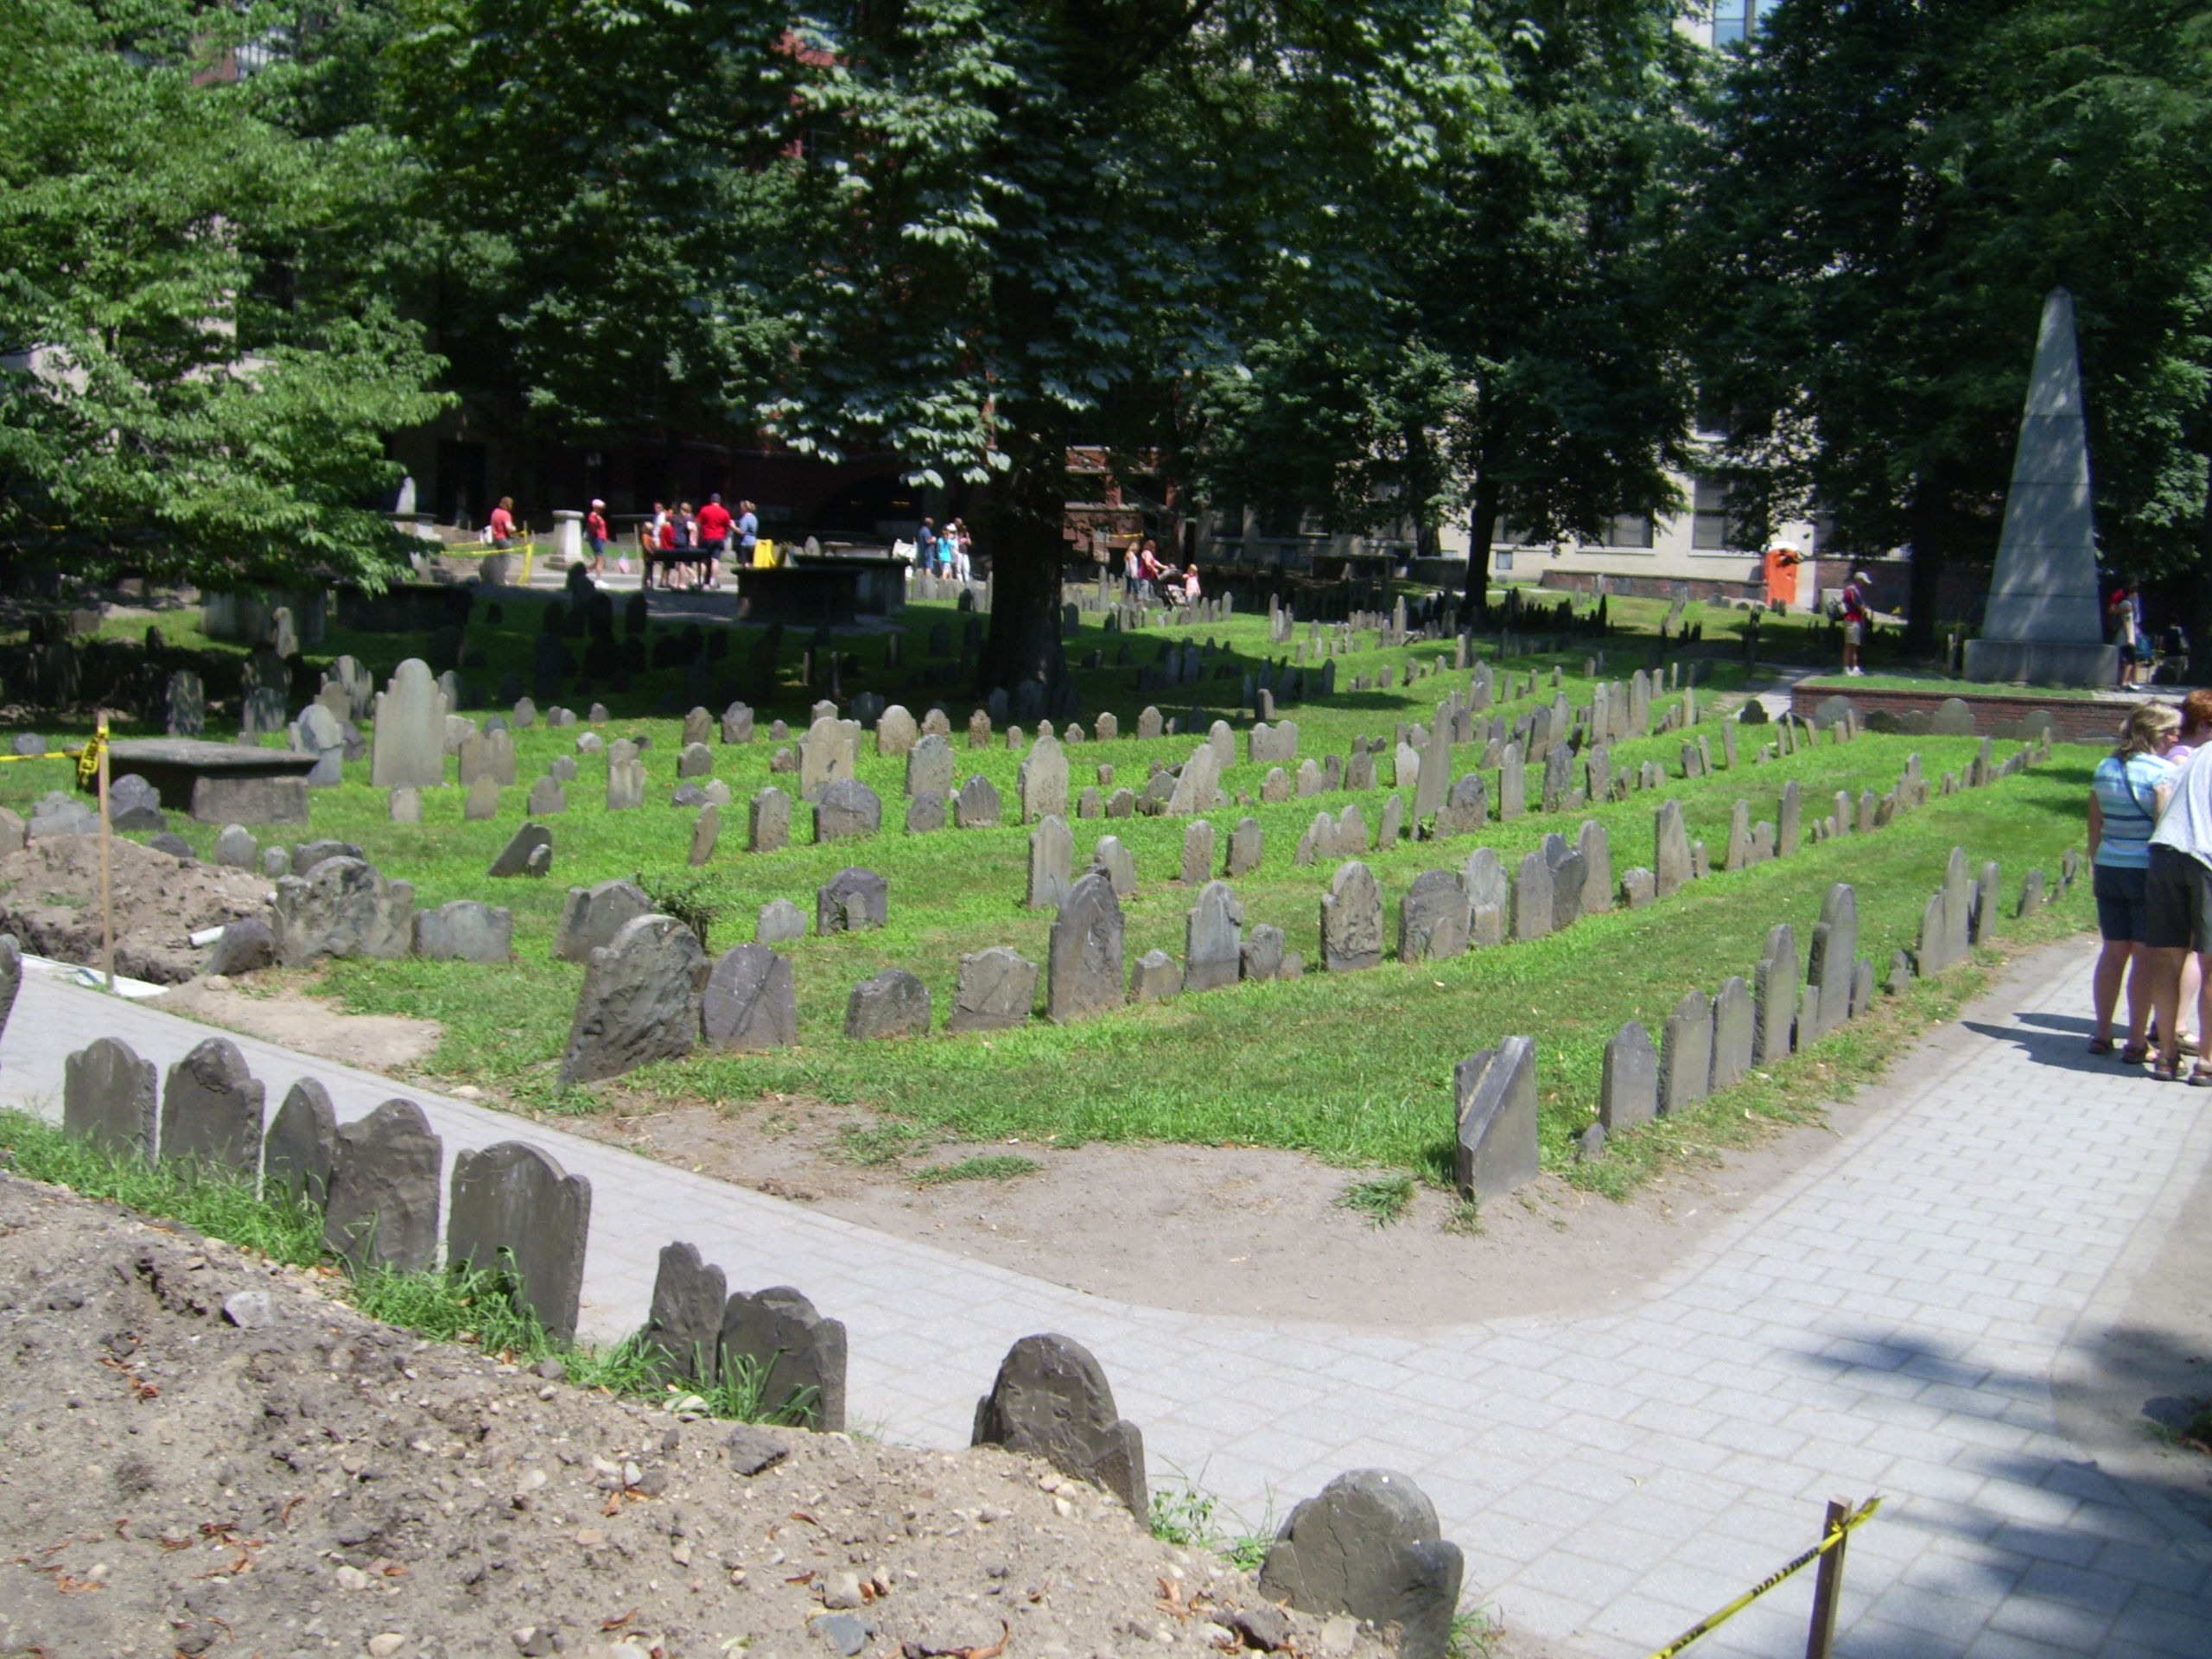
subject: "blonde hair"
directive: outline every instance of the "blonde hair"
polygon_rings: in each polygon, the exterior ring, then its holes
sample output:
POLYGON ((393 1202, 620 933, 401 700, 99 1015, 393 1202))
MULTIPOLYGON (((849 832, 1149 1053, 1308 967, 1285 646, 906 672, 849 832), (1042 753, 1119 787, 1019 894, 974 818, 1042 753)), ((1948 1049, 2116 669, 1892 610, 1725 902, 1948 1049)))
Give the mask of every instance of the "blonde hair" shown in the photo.
POLYGON ((2131 709, 2122 729, 2117 757, 2123 760, 2137 755, 2155 753, 2159 738, 2179 728, 2182 716, 2171 704, 2152 701, 2141 703, 2131 709))

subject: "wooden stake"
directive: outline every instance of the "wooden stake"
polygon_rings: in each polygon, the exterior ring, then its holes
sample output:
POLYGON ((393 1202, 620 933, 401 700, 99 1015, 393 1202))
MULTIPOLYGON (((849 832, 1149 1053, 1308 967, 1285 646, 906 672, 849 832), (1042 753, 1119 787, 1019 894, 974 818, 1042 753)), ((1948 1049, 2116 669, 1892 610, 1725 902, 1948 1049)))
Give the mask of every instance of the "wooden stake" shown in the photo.
POLYGON ((1821 1556, 1817 1565, 1814 1601, 1806 1651, 1807 1659, 1830 1659, 1840 1596, 1847 1536, 1840 1535, 1841 1524, 1850 1513, 1849 1504, 1832 1498, 1827 1504, 1823 1538, 1835 1537, 1834 1546, 1821 1556))
POLYGON ((102 921, 102 963, 107 992, 114 992, 114 968, 111 895, 111 846, 110 813, 110 764, 106 744, 107 720, 104 710, 99 714, 97 741, 99 744, 98 765, 98 791, 99 817, 100 887, 102 921))

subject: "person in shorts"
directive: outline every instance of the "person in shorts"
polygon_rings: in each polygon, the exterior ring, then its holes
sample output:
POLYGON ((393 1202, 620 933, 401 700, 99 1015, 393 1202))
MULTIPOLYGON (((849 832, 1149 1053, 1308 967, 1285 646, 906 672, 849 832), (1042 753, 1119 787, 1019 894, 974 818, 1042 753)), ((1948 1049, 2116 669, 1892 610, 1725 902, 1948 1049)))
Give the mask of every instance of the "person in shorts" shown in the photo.
POLYGON ((1860 659, 1861 650, 1866 641, 1869 616, 1866 594, 1872 582, 1866 571, 1855 571, 1841 592, 1840 601, 1843 632, 1843 672, 1849 677, 1864 675, 1860 659))
POLYGON ((583 523, 584 539, 588 546, 591 562, 590 574, 595 577, 604 575, 606 546, 610 534, 604 514, 606 504, 603 499, 594 498, 583 523))
MULTIPOLYGON (((2169 798, 2149 839, 2142 943, 2153 957, 2158 1044, 2150 1072, 2154 1080, 2171 1081, 2177 1077, 2183 1021, 2179 1010, 2183 968, 2193 953, 2201 975, 2212 951, 2212 743, 2198 747, 2170 783, 2169 798)), ((2204 975, 2196 1012, 2198 1032, 2206 1032, 2206 1001, 2212 999, 2212 975, 2204 975)), ((2201 1059, 2188 1081, 2197 1086, 2212 1087, 2212 1074, 2201 1059)))
POLYGON ((2094 887, 2103 945, 2092 980, 2095 1025, 2088 1052, 2100 1056, 2113 1053, 2113 1020, 2124 982, 2128 992, 2129 1021, 2122 1062, 2136 1065, 2149 1057, 2146 1036, 2158 968, 2145 942, 2150 839, 2169 798, 2177 768, 2164 758, 2177 739, 2182 716, 2168 704, 2147 702, 2130 710, 2116 750, 2098 765, 2093 775, 2088 820, 2094 887))

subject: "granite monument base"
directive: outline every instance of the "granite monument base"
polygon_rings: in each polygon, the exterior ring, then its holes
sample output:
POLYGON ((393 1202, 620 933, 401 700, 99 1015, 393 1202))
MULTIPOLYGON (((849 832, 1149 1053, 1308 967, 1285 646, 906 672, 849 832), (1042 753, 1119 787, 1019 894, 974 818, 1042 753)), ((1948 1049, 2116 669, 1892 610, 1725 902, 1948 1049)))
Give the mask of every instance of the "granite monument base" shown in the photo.
POLYGON ((1965 644, 1964 673, 1967 679, 1987 683, 2039 684, 2104 688, 2117 684, 2119 675, 2119 652, 2113 645, 2048 641, 1976 639, 1965 644))

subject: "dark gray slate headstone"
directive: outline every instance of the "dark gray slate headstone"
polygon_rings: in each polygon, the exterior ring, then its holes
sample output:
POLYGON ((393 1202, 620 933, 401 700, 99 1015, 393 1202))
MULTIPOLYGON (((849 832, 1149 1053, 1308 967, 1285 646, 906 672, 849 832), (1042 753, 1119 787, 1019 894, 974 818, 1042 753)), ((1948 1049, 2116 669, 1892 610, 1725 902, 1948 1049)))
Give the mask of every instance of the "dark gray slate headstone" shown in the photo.
POLYGON ((590 950, 610 943, 624 925, 639 916, 652 913, 652 900, 630 880, 615 880, 601 882, 589 888, 569 888, 552 951, 556 959, 582 963, 588 961, 590 950))
POLYGON ((591 951, 560 1075, 561 1086, 615 1077, 652 1060, 690 1053, 699 1033, 699 982, 703 976, 704 953, 691 929, 667 916, 648 914, 626 923, 609 944, 591 951))
POLYGON ((1824 901, 1821 919, 1815 927, 1806 980, 1808 994, 1807 1013, 1814 1027, 1809 1033, 1801 1027, 1797 1046, 1802 1048, 1840 1027, 1849 1018, 1851 980, 1856 958, 1858 925, 1854 891, 1847 883, 1833 883, 1824 901))
POLYGON ((558 1343, 573 1340, 578 1316, 593 1191, 588 1177, 567 1174, 550 1155, 526 1143, 505 1141, 480 1151, 462 1151, 455 1158, 448 1221, 448 1262, 513 1274, 515 1297, 558 1343))
POLYGON ((1460 1063, 1454 1071, 1457 1131, 1454 1179, 1461 1192, 1478 1205, 1505 1195, 1534 1179, 1539 1172, 1535 1043, 1529 1038, 1505 1037, 1497 1050, 1482 1052, 1460 1063))
POLYGON ((1225 873, 1232 880, 1257 869, 1262 861, 1263 833, 1257 820, 1248 817, 1239 821, 1230 836, 1226 857, 1225 873))
POLYGON ((703 1262, 696 1245, 674 1242, 662 1248, 647 1323, 640 1332, 657 1376, 666 1382, 687 1382, 702 1387, 713 1385, 719 1374, 720 1333, 728 1294, 723 1269, 703 1262))
POLYGON ((321 1205, 327 1202, 337 1153, 338 1118, 326 1088, 315 1078, 301 1078, 294 1084, 271 1119, 263 1143, 261 1163, 264 1195, 273 1198, 281 1195, 321 1205))
POLYGON ((836 779, 823 785, 814 807, 816 842, 820 843, 876 835, 881 830, 881 801, 868 785, 854 779, 836 779))
POLYGON ((1216 839, 1211 822, 1202 820, 1187 824, 1184 835, 1179 879, 1187 887, 1201 887, 1207 880, 1212 868, 1216 839))
POLYGON ((415 918, 415 954, 429 959, 464 961, 483 963, 505 963, 512 959, 512 911, 505 907, 493 907, 474 900, 455 899, 436 909, 418 911, 415 918))
POLYGON ((995 826, 1001 822, 1002 807, 999 792, 988 779, 979 773, 970 777, 963 784, 954 802, 955 819, 957 827, 963 829, 995 826))
POLYGON ((1582 895, 1586 881, 1584 864, 1580 850, 1560 834, 1547 834, 1540 846, 1543 859, 1551 874, 1553 893, 1553 930, 1556 932, 1580 918, 1582 895))
POLYGON ((1046 1001, 1048 1018, 1063 1024, 1122 1005, 1124 1000, 1124 922, 1112 882, 1107 875, 1094 869, 1077 880, 1052 925, 1048 951, 1046 1001))
POLYGON ((963 956, 947 1031, 996 1030, 1020 1025, 1029 1019, 1035 1002, 1039 967, 1008 947, 995 947, 963 956))
POLYGON ((930 1028, 932 1004, 928 988, 912 974, 894 967, 887 967, 855 988, 849 1000, 844 1031, 849 1039, 863 1040, 925 1035, 930 1028))
POLYGON ((760 906, 756 929, 756 942, 765 944, 772 944, 804 938, 807 924, 804 911, 789 899, 777 899, 760 906))
POLYGON ((287 875, 277 880, 273 923, 278 958, 286 966, 299 967, 321 957, 397 959, 407 956, 413 941, 414 890, 409 882, 389 880, 361 860, 343 856, 323 860, 307 878, 287 875))
POLYGON ((22 956, 19 944, 14 934, 0 933, 0 1033, 3 1033, 20 990, 22 974, 22 956))
POLYGON ((1599 1106, 1599 1122, 1609 1134, 1650 1119, 1658 1110, 1659 1057, 1643 1025, 1633 1021, 1624 1027, 1608 1045, 1605 1054, 1599 1106))
POLYGON ((732 1052, 755 1052, 791 1046, 797 1041, 797 1015, 793 976, 790 962, 765 944, 754 943, 734 946, 716 962, 703 992, 702 1023, 708 1046, 732 1052))
POLYGON ((365 1117, 340 1126, 324 1221, 324 1247, 360 1269, 379 1265, 412 1272, 434 1266, 438 1231, 442 1147, 419 1107, 409 1100, 386 1100, 365 1117))
POLYGON ((212 1038, 200 1042, 169 1069, 165 1084, 159 1138, 159 1153, 162 1161, 192 1160, 207 1167, 234 1172, 251 1180, 258 1171, 266 1087, 252 1077, 239 1050, 227 1039, 212 1038))
POLYGON ((266 921, 256 916, 229 922, 210 949, 206 969, 207 975, 233 976, 263 970, 275 965, 276 959, 275 934, 266 921))
POLYGON ((878 930, 887 922, 887 881, 878 873, 857 867, 847 867, 817 891, 816 931, 818 935, 878 930))
POLYGON ((1397 955, 1401 963, 1447 959, 1464 953, 1468 944, 1468 908, 1465 890, 1458 876, 1446 870, 1431 870, 1416 876, 1401 905, 1397 955))
POLYGON ((1195 992, 1235 984, 1240 976, 1243 906, 1227 883, 1217 880, 1205 883, 1186 916, 1186 948, 1182 988, 1195 992))
POLYGON ((1271 1547, 1257 1582, 1262 1595, 1311 1614, 1345 1613, 1377 1625, 1397 1624, 1402 1632, 1397 1650, 1402 1659, 1446 1659, 1465 1571, 1459 1548, 1441 1538, 1434 1508, 1408 1476, 1371 1468, 1339 1475, 1315 1497, 1298 1503, 1271 1547))
POLYGON ((1754 1001, 1751 988, 1741 976, 1732 976, 1724 982, 1713 998, 1710 1087, 1714 1092, 1734 1084, 1749 1071, 1755 1060, 1756 1026, 1754 1001))
POLYGON ((1660 1109, 1663 1113, 1677 1112, 1703 1099, 1710 1090, 1712 1069, 1713 1023, 1712 1000, 1699 991, 1688 993, 1666 1020, 1661 1051, 1660 1109))
POLYGON ((1063 1335, 1046 1333, 1021 1338, 1006 1354, 989 1393, 977 1402, 971 1444, 996 1445, 1045 1459, 1064 1473, 1095 1484, 1118 1497, 1135 1517, 1148 1516, 1147 1482, 1141 1433, 1135 1425, 1119 1418, 1110 1386, 1098 1361, 1081 1344, 1063 1335))
POLYGON ((725 1305, 720 1335, 726 1380, 737 1370, 749 1370, 757 1379, 760 1414, 768 1420, 802 1423, 820 1432, 842 1432, 845 1423, 847 1342, 843 1323, 820 1316, 807 1298, 792 1287, 778 1286, 753 1294, 734 1294, 725 1305))
POLYGON ((490 866, 486 875, 497 879, 521 876, 543 876, 550 868, 552 839, 550 830, 541 824, 527 823, 521 826, 490 866))
POLYGON ((1320 926, 1323 969, 1332 972, 1359 970, 1380 966, 1382 949, 1382 900, 1380 887, 1366 863, 1353 859, 1341 864, 1320 904, 1320 926))
POLYGON ((754 853, 782 851, 790 845, 791 799, 783 791, 769 785, 756 792, 748 804, 748 848, 754 853))
POLYGON ((1755 1064, 1769 1065, 1786 1058, 1792 1052, 1795 1024, 1800 999, 1798 957, 1793 927, 1782 923, 1770 930, 1753 980, 1755 1064))
POLYGON ((1656 896, 1664 899, 1680 891, 1693 877, 1690 848, 1680 802, 1671 799, 1663 802, 1656 810, 1655 823, 1656 855, 1654 868, 1656 896))
POLYGON ((1514 876, 1511 910, 1511 938, 1519 943, 1547 938, 1554 929, 1556 908, 1556 895, 1553 869, 1541 847, 1524 855, 1514 876))
POLYGON ((67 1056, 65 1065, 63 1128, 73 1138, 85 1140, 113 1154, 151 1160, 156 1152, 157 1120, 156 1069, 151 1062, 142 1060, 124 1043, 104 1037, 67 1056))

